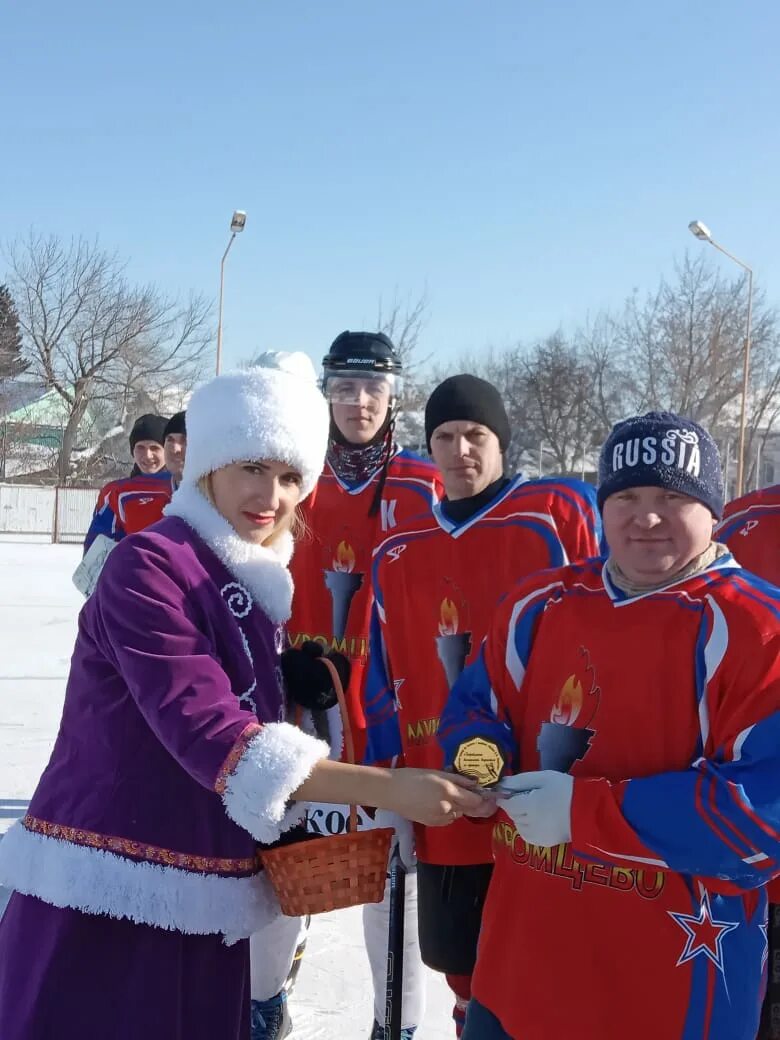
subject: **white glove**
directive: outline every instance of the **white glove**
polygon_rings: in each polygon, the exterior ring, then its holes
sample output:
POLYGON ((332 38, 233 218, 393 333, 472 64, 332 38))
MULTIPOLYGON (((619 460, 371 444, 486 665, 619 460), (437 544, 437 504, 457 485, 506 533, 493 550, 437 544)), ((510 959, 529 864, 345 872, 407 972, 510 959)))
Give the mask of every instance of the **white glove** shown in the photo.
POLYGON ((416 857, 414 849, 414 834, 412 822, 396 813, 386 809, 377 809, 374 817, 373 826, 377 828, 393 828, 395 832, 391 847, 398 846, 400 858, 407 871, 416 865, 416 857))
POLYGON ((545 847, 554 846, 571 841, 571 807, 574 780, 570 775, 550 770, 542 770, 505 778, 502 782, 502 792, 498 794, 500 807, 509 815, 521 836, 527 843, 545 847), (516 793, 510 795, 503 793, 510 789, 516 793))

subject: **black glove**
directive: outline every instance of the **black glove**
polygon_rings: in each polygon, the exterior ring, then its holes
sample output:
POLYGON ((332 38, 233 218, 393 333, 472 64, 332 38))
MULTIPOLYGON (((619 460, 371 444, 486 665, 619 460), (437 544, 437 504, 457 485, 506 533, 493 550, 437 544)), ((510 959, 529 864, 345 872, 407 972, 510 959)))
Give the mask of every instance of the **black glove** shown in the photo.
POLYGON ((289 648, 281 654, 281 667, 288 695, 294 703, 310 710, 325 710, 337 704, 337 697, 329 670, 320 662, 320 658, 325 657, 333 663, 344 688, 348 685, 351 671, 348 659, 342 654, 334 650, 325 653, 321 644, 313 641, 306 641, 298 648, 289 648))

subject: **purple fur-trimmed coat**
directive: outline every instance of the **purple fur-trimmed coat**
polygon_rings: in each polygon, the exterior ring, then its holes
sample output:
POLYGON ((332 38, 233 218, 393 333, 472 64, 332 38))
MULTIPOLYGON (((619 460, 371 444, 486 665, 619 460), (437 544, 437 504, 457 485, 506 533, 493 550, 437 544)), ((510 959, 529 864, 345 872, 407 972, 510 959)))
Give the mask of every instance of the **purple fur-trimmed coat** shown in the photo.
MULTIPOLYGON (((161 963, 146 965, 149 972, 169 972, 170 943, 161 930, 178 934, 190 960, 196 948, 186 937, 198 937, 196 962, 211 963, 202 946, 214 940, 216 975, 227 945, 261 930, 280 910, 256 862, 257 844, 273 841, 302 814, 288 806, 289 796, 327 753, 328 747, 285 722, 279 660, 292 591, 287 565, 292 544, 273 550, 244 544, 194 486, 179 489, 165 520, 123 541, 109 557, 94 593, 82 610, 59 734, 25 818, 14 825, 0 845, 0 883, 16 890, 0 928, 0 1036, 17 1040, 49 1036, 44 1027, 22 1026, 17 987, 25 974, 18 961, 26 929, 49 930, 43 941, 52 947, 52 964, 65 963, 68 943, 105 942, 107 961, 118 941, 129 959, 128 933, 149 951, 159 944, 161 963)), ((100 998, 115 1005, 128 997, 117 978, 116 988, 100 998)), ((28 1012, 45 1002, 36 991, 28 993, 28 1012)), ((94 1036, 121 1035, 109 1027, 94 1036)), ((240 976, 233 955, 229 974, 240 976)), ((144 1018, 145 1040, 154 1039, 144 1018)))

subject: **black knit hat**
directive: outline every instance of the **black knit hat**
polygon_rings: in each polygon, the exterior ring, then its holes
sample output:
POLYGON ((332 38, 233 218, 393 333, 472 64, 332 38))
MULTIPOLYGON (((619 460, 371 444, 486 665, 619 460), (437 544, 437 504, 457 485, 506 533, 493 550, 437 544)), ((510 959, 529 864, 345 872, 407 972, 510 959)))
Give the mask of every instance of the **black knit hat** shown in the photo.
POLYGON ((723 515, 724 497, 720 458, 717 446, 707 431, 697 423, 668 412, 651 412, 619 422, 613 427, 601 451, 599 466, 598 504, 600 509, 611 494, 633 487, 646 486, 666 488, 689 496, 705 504, 718 520, 723 515))
POLYGON ((131 452, 139 441, 153 441, 163 447, 167 418, 150 412, 139 417, 135 422, 129 436, 131 452))
POLYGON ((174 414, 167 422, 164 428, 163 435, 163 443, 169 434, 181 434, 186 436, 186 423, 185 421, 186 411, 181 411, 174 414))
POLYGON ((485 380, 469 374, 460 374, 446 379, 434 389, 426 404, 425 411, 425 428, 427 448, 431 451, 431 437, 436 428, 445 422, 458 420, 475 422, 485 426, 497 435, 502 452, 506 450, 511 440, 511 429, 502 398, 495 386, 485 380))

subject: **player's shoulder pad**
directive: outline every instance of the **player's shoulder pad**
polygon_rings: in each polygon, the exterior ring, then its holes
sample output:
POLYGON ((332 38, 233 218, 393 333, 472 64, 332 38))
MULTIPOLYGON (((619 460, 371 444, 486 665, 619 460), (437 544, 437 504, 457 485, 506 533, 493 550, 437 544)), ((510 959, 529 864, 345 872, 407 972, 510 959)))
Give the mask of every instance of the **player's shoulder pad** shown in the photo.
POLYGON ((105 498, 110 494, 125 494, 135 492, 141 493, 146 492, 152 492, 156 493, 167 484, 170 490, 170 474, 166 471, 161 471, 161 474, 143 475, 132 477, 120 478, 107 484, 101 493, 105 498))
POLYGON ((744 512, 754 506, 765 506, 780 505, 780 484, 749 492, 727 503, 724 510, 724 521, 736 514, 744 512))
POLYGON ((751 627, 751 622, 762 631, 775 627, 780 636, 780 588, 741 567, 731 567, 711 572, 712 580, 706 591, 727 613, 739 612, 744 615, 746 623, 751 627))
POLYGON ((529 496, 540 496, 549 500, 569 503, 579 509, 596 510, 597 506, 597 499, 596 488, 592 485, 577 478, 551 476, 530 479, 518 485, 512 493, 518 497, 529 496))
POLYGON ((97 496, 101 499, 105 499, 113 492, 123 485, 128 478, 120 478, 107 482, 99 491, 97 496))
POLYGON ((727 541, 747 523, 754 520, 759 521, 765 518, 776 516, 780 510, 780 484, 749 493, 728 503, 725 508, 723 518, 715 528, 715 534, 718 539, 727 541))
POLYGON ((600 585, 602 569, 604 562, 603 558, 598 557, 585 561, 537 571, 519 578, 504 593, 499 600, 499 605, 503 606, 510 601, 514 603, 548 587, 553 595, 554 590, 563 593, 579 582, 583 582, 595 589, 600 585))
POLYGON ((421 476, 431 480, 438 475, 437 467, 432 461, 406 448, 401 448, 392 459, 388 468, 389 474, 404 476, 421 476))

